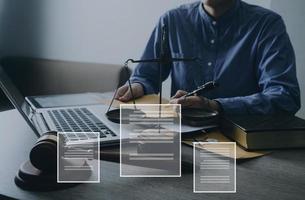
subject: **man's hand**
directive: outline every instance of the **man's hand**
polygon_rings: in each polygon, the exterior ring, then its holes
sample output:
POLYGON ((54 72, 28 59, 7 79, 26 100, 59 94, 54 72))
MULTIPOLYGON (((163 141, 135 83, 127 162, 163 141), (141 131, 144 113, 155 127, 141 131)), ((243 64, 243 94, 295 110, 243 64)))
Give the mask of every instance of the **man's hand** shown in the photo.
POLYGON ((197 108, 202 108, 211 110, 216 111, 220 111, 220 106, 218 102, 217 101, 208 99, 204 97, 195 96, 183 97, 188 93, 185 91, 179 90, 172 98, 170 102, 172 104, 181 104, 182 107, 197 108))
MULTIPOLYGON (((126 102, 132 100, 132 98, 133 98, 128 84, 126 84, 118 89, 115 99, 120 100, 118 101, 126 102)), ((131 85, 134 97, 137 98, 142 97, 144 95, 144 91, 143 86, 139 83, 135 83, 131 84, 131 85)))

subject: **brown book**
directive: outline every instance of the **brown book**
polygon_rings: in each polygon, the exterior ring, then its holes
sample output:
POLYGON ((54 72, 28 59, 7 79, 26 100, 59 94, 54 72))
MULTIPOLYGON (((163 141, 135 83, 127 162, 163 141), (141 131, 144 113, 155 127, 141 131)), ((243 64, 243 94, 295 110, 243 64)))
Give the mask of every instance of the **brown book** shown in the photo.
POLYGON ((278 149, 289 148, 300 148, 305 147, 305 120, 294 116, 286 115, 243 115, 237 116, 227 116, 222 120, 221 125, 222 130, 224 134, 236 142, 243 147, 248 150, 278 149))

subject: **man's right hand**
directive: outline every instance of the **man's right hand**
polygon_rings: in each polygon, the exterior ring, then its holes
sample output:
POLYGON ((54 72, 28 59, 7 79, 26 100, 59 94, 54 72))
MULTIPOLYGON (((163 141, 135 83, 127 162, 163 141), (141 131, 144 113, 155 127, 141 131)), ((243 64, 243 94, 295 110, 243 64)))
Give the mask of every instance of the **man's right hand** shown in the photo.
MULTIPOLYGON (((133 98, 128 84, 126 84, 118 89, 115 99, 120 100, 118 101, 126 102, 132 100, 132 98, 133 98)), ((139 83, 135 83, 131 84, 131 85, 134 97, 137 98, 144 96, 144 91, 143 86, 139 83)))

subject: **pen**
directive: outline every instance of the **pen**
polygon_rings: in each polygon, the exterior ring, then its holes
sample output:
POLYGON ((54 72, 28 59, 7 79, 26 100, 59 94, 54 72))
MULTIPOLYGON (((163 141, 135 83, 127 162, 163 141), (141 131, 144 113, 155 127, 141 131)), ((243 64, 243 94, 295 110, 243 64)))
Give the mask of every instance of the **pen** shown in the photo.
POLYGON ((211 90, 219 86, 219 84, 214 81, 210 81, 212 82, 207 82, 207 83, 201 86, 200 86, 195 90, 183 96, 184 98, 195 95, 196 94, 204 91, 211 90))

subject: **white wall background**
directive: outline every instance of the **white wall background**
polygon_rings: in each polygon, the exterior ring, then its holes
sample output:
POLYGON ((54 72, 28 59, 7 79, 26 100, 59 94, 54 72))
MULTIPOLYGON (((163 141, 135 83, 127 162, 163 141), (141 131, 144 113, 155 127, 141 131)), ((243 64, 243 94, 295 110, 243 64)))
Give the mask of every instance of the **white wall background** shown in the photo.
POLYGON ((175 7, 186 2, 192 2, 189 0, 127 0, 122 1, 114 0, 9 0, 1 0, 3 5, 2 14, 1 27, 7 35, 2 46, 5 54, 18 54, 67 60, 97 62, 112 63, 122 64, 129 57, 135 58, 140 57, 147 40, 152 30, 160 16, 167 10, 175 7))
MULTIPOLYGON (((0 0, 0 56, 11 55, 19 55, 66 60, 122 64, 128 57, 135 58, 140 57, 145 46, 148 38, 159 17, 167 10, 176 7, 181 4, 195 1, 193 0, 126 0, 122 1, 114 0, 0 0)), ((303 108, 299 115, 305 118, 305 84, 304 80, 305 72, 304 68, 305 58, 304 50, 305 48, 305 20, 302 14, 305 4, 305 0, 295 0, 291 1, 283 0, 245 0, 247 2, 273 9, 282 14, 287 23, 288 30, 297 53, 298 71, 299 78, 302 89, 303 104, 303 108)), ((169 83, 166 83, 167 96, 169 93, 169 83)))

